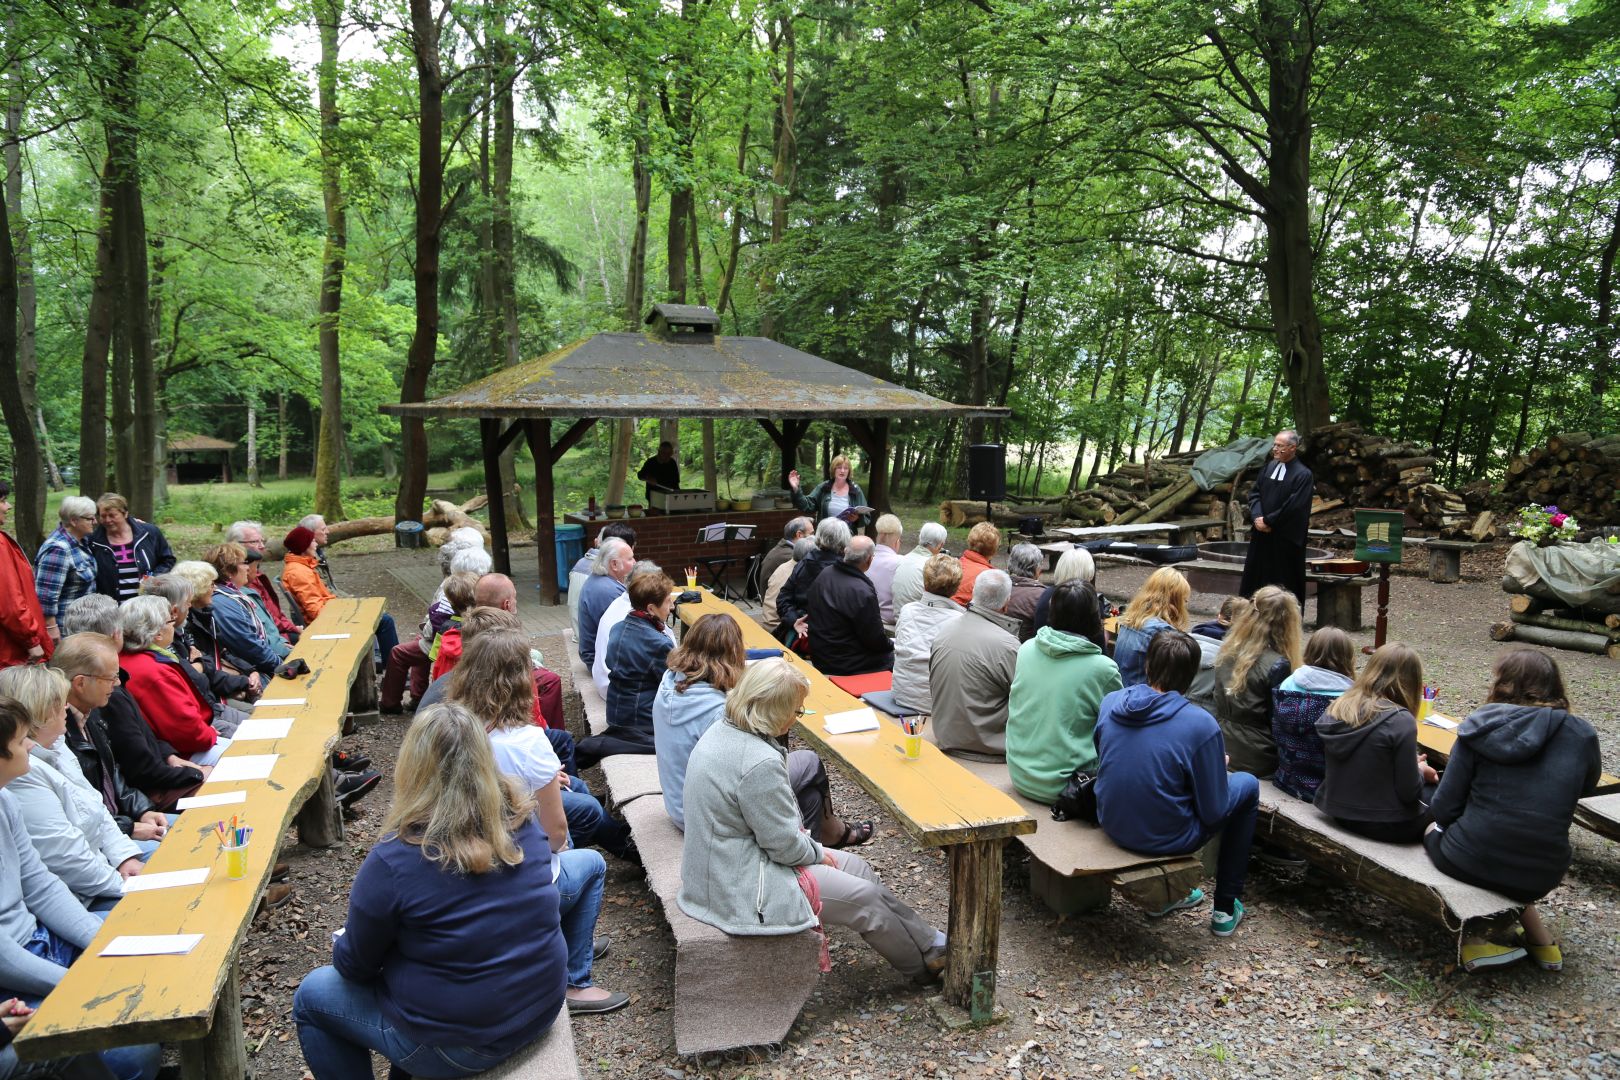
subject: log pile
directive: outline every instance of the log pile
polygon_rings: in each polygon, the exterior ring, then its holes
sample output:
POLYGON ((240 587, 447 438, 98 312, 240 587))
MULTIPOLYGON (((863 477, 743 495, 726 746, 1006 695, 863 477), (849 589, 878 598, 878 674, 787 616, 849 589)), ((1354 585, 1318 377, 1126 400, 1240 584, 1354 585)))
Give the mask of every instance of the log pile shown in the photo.
POLYGON ((1509 463, 1503 486, 1501 508, 1510 512, 1528 504, 1555 505, 1585 526, 1620 525, 1620 503, 1616 497, 1620 490, 1620 435, 1593 436, 1583 431, 1551 435, 1545 446, 1536 448, 1509 463))
POLYGON ((1620 585, 1611 586, 1606 594, 1598 596, 1581 608, 1571 608, 1544 582, 1521 569, 1511 552, 1504 568, 1502 587, 1508 594, 1509 618, 1492 626, 1492 637, 1499 641, 1522 641, 1554 647, 1605 655, 1612 659, 1620 659, 1620 585))
POLYGON ((1365 433, 1354 421, 1327 425, 1314 432, 1301 457, 1315 475, 1315 495, 1325 500, 1341 499, 1350 506, 1404 508, 1420 527, 1437 531, 1443 537, 1483 540, 1493 531, 1494 519, 1481 520, 1478 508, 1471 508, 1465 496, 1447 489, 1435 481, 1436 452, 1431 448, 1365 433))
MULTIPOLYGON (((1090 487, 1047 502, 1017 505, 996 502, 990 506, 990 519, 998 526, 1016 527, 1025 517, 1039 517, 1048 525, 1059 519, 1069 525, 1092 526, 1151 522, 1178 518, 1224 516, 1232 485, 1220 485, 1211 493, 1200 492, 1190 474, 1190 466, 1197 453, 1184 453, 1175 456, 1125 464, 1100 478, 1090 487)), ((960 527, 986 520, 986 504, 960 499, 941 502, 939 520, 949 527, 960 527)))

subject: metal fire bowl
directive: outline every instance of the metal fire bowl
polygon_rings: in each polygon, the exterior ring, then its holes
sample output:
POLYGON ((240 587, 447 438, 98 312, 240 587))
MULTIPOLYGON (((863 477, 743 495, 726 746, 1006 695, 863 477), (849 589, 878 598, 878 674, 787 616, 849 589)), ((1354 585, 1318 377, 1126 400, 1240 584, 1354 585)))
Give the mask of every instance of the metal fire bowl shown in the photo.
MULTIPOLYGON (((1211 561, 1244 564, 1249 543, 1229 541, 1198 544, 1200 558, 1211 561)), ((1334 554, 1326 549, 1307 547, 1304 552, 1307 561, 1329 558, 1334 554)))

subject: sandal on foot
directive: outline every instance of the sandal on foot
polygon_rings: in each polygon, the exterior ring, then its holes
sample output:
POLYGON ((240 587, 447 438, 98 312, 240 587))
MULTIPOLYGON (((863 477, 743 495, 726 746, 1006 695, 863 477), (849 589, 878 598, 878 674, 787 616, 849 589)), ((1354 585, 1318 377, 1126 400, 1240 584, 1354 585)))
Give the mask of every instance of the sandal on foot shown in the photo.
POLYGON ((869 820, 854 824, 845 823, 844 832, 838 842, 828 845, 836 849, 842 849, 862 845, 870 840, 875 830, 873 822, 869 820))

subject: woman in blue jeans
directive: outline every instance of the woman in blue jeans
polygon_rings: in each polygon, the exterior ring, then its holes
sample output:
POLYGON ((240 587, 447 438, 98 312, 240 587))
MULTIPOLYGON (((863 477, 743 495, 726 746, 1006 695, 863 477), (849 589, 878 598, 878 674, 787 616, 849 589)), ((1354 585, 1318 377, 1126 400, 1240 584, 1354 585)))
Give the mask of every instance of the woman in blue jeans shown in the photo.
POLYGON ((527 793, 498 773, 482 723, 461 706, 446 704, 423 709, 406 733, 398 760, 395 796, 380 841, 367 856, 353 885, 347 922, 334 941, 333 964, 310 972, 295 994, 293 1011, 305 1060, 316 1080, 345 1080, 372 1075, 372 1051, 409 1075, 432 1080, 470 1076, 493 1068, 548 1031, 563 1004, 568 965, 548 840, 527 793))
MULTIPOLYGON (((65 884, 42 865, 26 830, 13 795, 0 790, 0 1000, 16 999, 25 1008, 38 1007, 99 930, 102 916, 86 911, 65 884)), ((30 765, 30 717, 20 703, 0 698, 0 789, 28 772, 30 765)), ((157 1074, 162 1048, 149 1044, 102 1051, 97 1056, 118 1080, 151 1080, 157 1074)), ((21 1074, 15 1051, 7 1044, 0 1052, 0 1079, 21 1074)))
MULTIPOLYGON (((1153 855, 1183 855, 1195 852, 1218 834, 1221 838, 1211 930, 1216 936, 1230 936, 1243 918, 1242 893, 1258 808, 1258 778, 1246 772, 1229 773, 1220 726, 1208 712, 1183 697, 1199 669, 1201 649, 1189 634, 1167 627, 1153 636, 1145 654, 1145 682, 1112 693, 1103 698, 1095 734, 1099 760, 1095 784, 1099 824, 1114 842, 1131 851, 1153 855)), ((1203 891, 1195 888, 1188 896, 1155 914, 1163 915, 1201 903, 1203 891)))

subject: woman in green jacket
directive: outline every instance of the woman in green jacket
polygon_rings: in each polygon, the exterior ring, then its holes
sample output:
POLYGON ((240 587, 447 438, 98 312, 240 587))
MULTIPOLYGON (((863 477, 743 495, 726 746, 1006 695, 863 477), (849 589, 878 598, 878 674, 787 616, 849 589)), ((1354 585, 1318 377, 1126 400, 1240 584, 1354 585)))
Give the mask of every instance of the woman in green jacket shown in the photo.
POLYGON ((1053 803, 1076 768, 1095 771, 1098 758, 1093 735, 1102 698, 1123 686, 1117 665, 1102 652, 1103 633, 1095 590, 1085 581, 1074 580, 1056 586, 1051 596, 1049 622, 1020 647, 1015 676, 1011 686, 1006 737, 1006 757, 1012 782, 1021 795, 1045 804, 1053 803))
MULTIPOLYGON (((817 522, 829 517, 839 517, 849 509, 867 506, 866 498, 860 486, 853 481, 851 464, 848 458, 840 454, 831 460, 832 479, 823 482, 810 491, 808 495, 803 493, 798 472, 794 470, 789 473, 788 480, 795 505, 817 522)), ((853 530, 871 525, 870 514, 863 514, 848 523, 853 530)))

